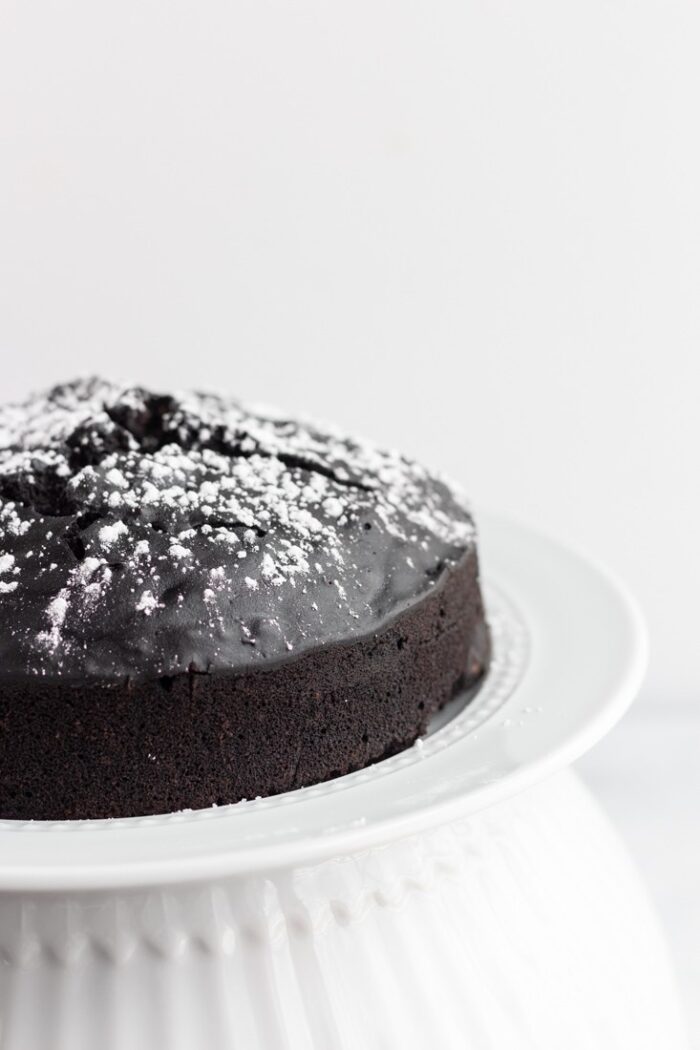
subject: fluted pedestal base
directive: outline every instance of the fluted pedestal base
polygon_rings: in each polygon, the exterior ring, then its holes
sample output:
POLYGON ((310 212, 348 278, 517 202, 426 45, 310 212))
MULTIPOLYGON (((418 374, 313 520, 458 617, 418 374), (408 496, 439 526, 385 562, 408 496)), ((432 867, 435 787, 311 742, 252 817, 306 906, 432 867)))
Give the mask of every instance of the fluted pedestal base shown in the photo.
POLYGON ((304 867, 259 872, 236 878, 128 892, 3 897, 0 901, 1 1050, 239 1050, 424 1050, 429 1046, 445 1050, 621 1050, 680 1050, 684 1046, 667 956, 642 886, 602 813, 574 775, 567 771, 471 817, 374 849, 304 867))

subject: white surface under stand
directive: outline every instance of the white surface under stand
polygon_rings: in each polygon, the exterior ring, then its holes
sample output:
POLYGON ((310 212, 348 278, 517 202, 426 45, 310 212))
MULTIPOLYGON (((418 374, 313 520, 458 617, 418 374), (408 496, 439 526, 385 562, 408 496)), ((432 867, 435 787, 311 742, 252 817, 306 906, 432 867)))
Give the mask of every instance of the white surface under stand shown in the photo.
POLYGON ((665 951, 644 890, 604 816, 567 766, 611 726, 635 694, 644 666, 644 635, 633 606, 615 583, 577 556, 519 527, 495 519, 485 521, 482 543, 497 656, 487 682, 471 705, 453 709, 422 746, 352 776, 285 796, 200 813, 110 822, 0 824, 0 1050, 421 1050, 681 1050, 685 1045, 665 951))

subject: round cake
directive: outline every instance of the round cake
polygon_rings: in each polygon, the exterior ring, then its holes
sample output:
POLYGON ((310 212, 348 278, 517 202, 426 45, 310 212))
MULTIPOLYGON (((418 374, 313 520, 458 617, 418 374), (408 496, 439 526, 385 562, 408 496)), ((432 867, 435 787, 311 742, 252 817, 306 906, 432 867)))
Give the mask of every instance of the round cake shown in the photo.
POLYGON ((27 401, 0 408, 0 818, 51 820, 133 816, 207 807, 296 789, 362 768, 414 744, 433 714, 458 691, 476 686, 488 662, 489 640, 480 590, 474 522, 455 488, 403 456, 339 434, 334 430, 208 394, 164 395, 94 379, 62 385, 27 401))

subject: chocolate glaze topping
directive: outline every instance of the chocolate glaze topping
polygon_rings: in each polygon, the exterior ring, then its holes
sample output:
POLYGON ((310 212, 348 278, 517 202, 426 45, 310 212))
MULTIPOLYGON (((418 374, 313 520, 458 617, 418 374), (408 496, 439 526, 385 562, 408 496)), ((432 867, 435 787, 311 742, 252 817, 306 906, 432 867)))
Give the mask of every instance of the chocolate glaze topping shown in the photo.
POLYGON ((474 544, 474 523, 460 496, 450 485, 403 456, 339 434, 334 429, 244 407, 231 400, 207 394, 164 395, 94 379, 59 386, 24 403, 0 407, 0 680, 21 680, 36 676, 66 682, 140 680, 189 672, 231 672, 278 663, 323 644, 351 641, 376 631, 432 589, 448 567, 457 563, 474 544))

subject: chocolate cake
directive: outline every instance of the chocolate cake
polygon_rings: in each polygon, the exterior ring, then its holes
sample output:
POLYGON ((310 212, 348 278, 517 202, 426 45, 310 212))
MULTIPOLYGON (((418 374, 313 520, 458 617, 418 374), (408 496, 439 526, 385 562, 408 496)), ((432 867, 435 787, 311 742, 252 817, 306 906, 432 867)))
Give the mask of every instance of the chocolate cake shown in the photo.
POLYGON ((43 395, 0 409, 0 817, 23 819, 94 818, 150 814, 218 805, 299 788, 362 768, 411 745, 454 691, 475 686, 487 666, 489 643, 481 596, 473 519, 455 489, 405 457, 341 435, 335 431, 207 394, 163 395, 93 379, 56 387, 43 395))

